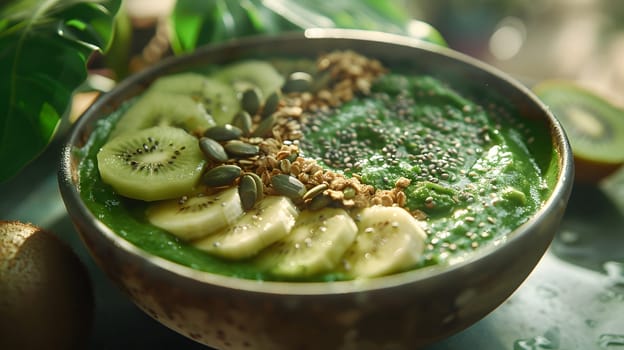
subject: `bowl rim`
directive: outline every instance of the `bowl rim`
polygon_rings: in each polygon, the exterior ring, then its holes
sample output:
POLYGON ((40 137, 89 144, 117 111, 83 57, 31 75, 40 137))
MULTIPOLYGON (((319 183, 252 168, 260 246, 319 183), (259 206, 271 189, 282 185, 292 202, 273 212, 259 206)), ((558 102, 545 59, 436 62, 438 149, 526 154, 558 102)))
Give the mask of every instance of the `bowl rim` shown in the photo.
MULTIPOLYGON (((267 36, 262 35, 238 39, 215 45, 198 48, 192 53, 167 58, 157 64, 122 81, 112 90, 95 101, 72 127, 70 134, 63 148, 59 173, 59 182, 64 202, 72 202, 76 210, 76 216, 83 224, 95 229, 114 246, 144 261, 168 272, 201 284, 207 284, 224 288, 265 294, 288 295, 332 295, 386 289, 434 278, 443 278, 486 258, 496 251, 500 250, 527 235, 530 228, 538 224, 552 212, 558 209, 559 203, 565 203, 571 191, 574 171, 572 154, 570 146, 562 126, 546 106, 525 86, 510 76, 494 67, 462 53, 414 38, 382 32, 364 30, 315 28, 300 32, 284 33, 279 35, 267 36), (269 45, 275 40, 293 40, 336 39, 382 43, 429 51, 466 64, 504 81, 526 97, 543 111, 551 128, 551 139, 557 142, 553 145, 559 157, 559 172, 553 189, 549 197, 531 218, 508 234, 499 244, 490 244, 466 255, 464 259, 449 265, 436 265, 374 278, 326 282, 299 282, 252 280, 197 270, 171 261, 148 252, 124 239, 96 218, 85 205, 81 198, 72 174, 72 151, 81 136, 81 131, 97 110, 105 106, 115 95, 115 91, 122 91, 159 71, 176 65, 191 57, 248 45, 269 45)), ((68 211, 71 211, 70 205, 66 204, 68 211)))

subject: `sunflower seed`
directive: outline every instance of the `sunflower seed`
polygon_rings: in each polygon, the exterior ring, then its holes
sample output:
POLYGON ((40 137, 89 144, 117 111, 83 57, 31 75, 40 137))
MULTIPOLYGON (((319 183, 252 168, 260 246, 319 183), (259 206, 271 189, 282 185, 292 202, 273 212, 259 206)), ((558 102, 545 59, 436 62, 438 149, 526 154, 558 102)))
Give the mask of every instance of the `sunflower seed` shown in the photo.
POLYGON ((316 197, 316 196, 320 194, 327 189, 328 189, 328 185, 324 183, 323 183, 313 187, 304 194, 302 198, 304 201, 308 199, 312 199, 316 197))
POLYGON ((218 187, 223 186, 230 185, 240 176, 242 172, 241 168, 235 165, 220 165, 207 171, 203 176, 203 181, 206 185, 214 187, 218 187))
POLYGON ((273 187, 279 194, 283 195, 292 199, 298 199, 302 197, 305 192, 305 187, 303 183, 296 178, 292 176, 283 174, 277 174, 271 178, 271 183, 273 187))
POLYGON ((218 163, 224 162, 228 160, 228 156, 223 146, 216 141, 210 138, 206 137, 202 137, 199 141, 200 148, 206 157, 215 162, 220 162, 218 163))
POLYGON ((217 141, 227 141, 239 138, 242 134, 242 130, 235 126, 228 124, 220 125, 212 127, 208 129, 204 132, 204 136, 205 136, 217 141))
POLYGON ((244 174, 241 178, 238 188, 238 191, 243 209, 247 211, 253 208, 258 199, 257 187, 254 178, 248 174, 244 174))
POLYGON ((290 173, 291 166, 291 162, 287 159, 283 159, 279 161, 279 165, 280 169, 283 173, 288 174, 290 173))
POLYGON ((238 158, 245 158, 257 155, 260 151, 259 146, 250 144, 236 140, 227 142, 224 146, 224 148, 228 155, 238 158))

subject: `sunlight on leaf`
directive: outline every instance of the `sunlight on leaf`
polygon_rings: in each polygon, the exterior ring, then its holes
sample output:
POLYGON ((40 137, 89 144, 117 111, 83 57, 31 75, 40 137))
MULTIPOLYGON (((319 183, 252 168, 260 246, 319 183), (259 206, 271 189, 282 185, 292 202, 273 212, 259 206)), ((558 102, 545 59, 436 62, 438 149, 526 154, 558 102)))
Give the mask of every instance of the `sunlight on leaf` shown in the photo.
POLYGON ((239 1, 213 0, 198 1, 190 0, 178 0, 171 17, 173 31, 172 46, 176 53, 188 52, 199 46, 235 38, 258 34, 274 34, 280 32, 318 27, 323 28, 345 28, 375 30, 407 35, 443 46, 447 45, 438 31, 424 22, 415 21, 409 17, 398 1, 363 0, 359 1, 341 0, 322 1, 302 0, 245 0, 239 1), (421 23, 420 30, 411 30, 415 23, 421 23))
POLYGON ((86 61, 93 50, 106 48, 111 39, 114 15, 118 11, 121 0, 94 1, 58 0, 28 1, 13 1, 3 5, 0 11, 3 19, 0 24, 0 111, 0 181, 15 175, 25 165, 39 155, 51 140, 62 116, 69 105, 73 90, 86 79, 86 61))

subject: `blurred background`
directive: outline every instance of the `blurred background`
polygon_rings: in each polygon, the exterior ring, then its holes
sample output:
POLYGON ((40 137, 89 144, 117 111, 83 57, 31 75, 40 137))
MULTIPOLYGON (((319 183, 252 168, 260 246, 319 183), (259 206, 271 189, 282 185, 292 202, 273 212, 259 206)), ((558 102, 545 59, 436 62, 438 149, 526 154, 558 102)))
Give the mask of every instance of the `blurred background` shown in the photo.
POLYGON ((406 1, 414 16, 430 23, 440 31, 450 47, 482 59, 530 84, 548 78, 572 79, 599 91, 622 104, 624 99, 624 8, 621 1, 607 0, 555 0, 531 1, 509 0, 505 1, 487 0, 470 1, 443 0, 439 1, 406 1))
MULTIPOLYGON (((624 74, 624 6, 616 0, 550 0, 532 1, 510 0, 478 0, 468 1, 454 0, 420 1, 398 0, 399 7, 404 8, 411 17, 428 23, 438 30, 451 48, 481 59, 513 75, 529 85, 544 79, 557 78, 577 80, 624 105, 624 74)), ((123 4, 128 23, 132 29, 131 46, 129 50, 128 71, 135 72, 171 53, 169 16, 175 5, 175 0, 125 0, 123 4)))

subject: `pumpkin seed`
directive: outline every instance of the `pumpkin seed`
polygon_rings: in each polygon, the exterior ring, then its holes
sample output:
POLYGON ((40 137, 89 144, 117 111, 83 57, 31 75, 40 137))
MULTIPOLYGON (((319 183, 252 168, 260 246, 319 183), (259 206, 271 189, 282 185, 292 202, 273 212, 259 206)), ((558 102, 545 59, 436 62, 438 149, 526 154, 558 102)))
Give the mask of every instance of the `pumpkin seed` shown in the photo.
POLYGON ((258 199, 258 195, 257 190, 256 183, 253 177, 248 174, 244 174, 241 178, 238 188, 238 191, 243 209, 247 211, 253 208, 258 199))
POLYGON ((279 194, 283 195, 292 199, 298 199, 302 197, 305 192, 305 187, 303 183, 296 178, 292 176, 283 174, 277 174, 271 178, 271 183, 273 187, 279 194))
POLYGON ((240 110, 234 117, 232 121, 232 124, 237 127, 241 129, 243 135, 247 135, 251 132, 252 124, 252 119, 249 113, 243 110, 240 110))
POLYGON ((324 194, 320 194, 312 198, 308 205, 308 209, 313 211, 315 210, 319 210, 326 207, 330 205, 333 201, 330 196, 328 196, 324 194))
POLYGON ((217 141, 227 141, 239 138, 242 134, 242 130, 235 126, 228 124, 220 125, 209 128, 204 132, 204 136, 205 136, 217 141))
POLYGON ((291 164, 296 161, 296 160, 299 156, 299 153, 297 152, 293 152, 285 159, 288 159, 291 163, 291 164))
POLYGON ((311 90, 313 80, 312 76, 308 73, 299 71, 300 72, 295 72, 291 73, 287 79, 282 87, 282 91, 286 93, 297 92, 306 92, 311 90))
POLYGON ((223 186, 230 185, 240 176, 242 172, 241 168, 235 165, 220 165, 207 171, 203 176, 203 181, 206 185, 214 187, 218 187, 223 186))
POLYGON ((322 89, 327 86, 331 83, 332 77, 331 73, 328 71, 323 71, 318 74, 317 73, 313 82, 312 82, 310 90, 315 91, 321 90, 322 89))
POLYGON ((264 196, 264 185, 262 180, 260 176, 255 173, 250 172, 245 174, 253 179, 255 183, 257 196, 257 201, 261 200, 264 196))
POLYGON ((249 88, 242 93, 241 102, 242 109, 246 111, 251 115, 255 115, 260 108, 262 100, 261 91, 257 88, 249 88))
POLYGON ((279 102, 280 98, 277 92, 273 92, 273 93, 269 95, 264 104, 264 106, 262 112, 262 117, 266 117, 274 113, 277 109, 279 102))
POLYGON ((263 137, 269 134, 272 130, 276 120, 276 116, 275 114, 271 114, 261 121, 251 134, 252 137, 263 137))
POLYGON ((257 155, 260 151, 259 146, 251 144, 236 140, 227 142, 224 146, 224 148, 228 155, 239 158, 245 158, 257 155))
POLYGON ((327 189, 328 189, 328 185, 324 183, 323 183, 313 187, 304 194, 302 198, 304 201, 308 199, 313 199, 327 189))
POLYGON ((211 160, 215 162, 224 162, 228 160, 228 156, 225 150, 221 144, 214 140, 210 138, 206 137, 202 137, 199 141, 200 148, 206 157, 211 160))

